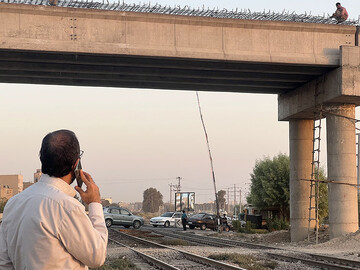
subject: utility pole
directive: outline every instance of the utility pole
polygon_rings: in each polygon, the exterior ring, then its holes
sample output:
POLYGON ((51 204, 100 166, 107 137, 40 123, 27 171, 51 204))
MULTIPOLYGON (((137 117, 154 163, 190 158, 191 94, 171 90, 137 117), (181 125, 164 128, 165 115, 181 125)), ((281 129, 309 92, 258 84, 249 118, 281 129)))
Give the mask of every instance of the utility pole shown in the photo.
POLYGON ((178 183, 177 188, 177 192, 181 192, 181 187, 180 180, 181 182, 181 177, 177 177, 178 183))
POLYGON ((230 204, 229 197, 229 188, 227 188, 227 204, 226 211, 229 212, 229 202, 230 204))
POLYGON ((235 218, 237 216, 236 209, 236 184, 234 184, 234 212, 235 218))
MULTIPOLYGON (((172 193, 175 192, 180 192, 180 189, 178 184, 174 184, 170 183, 172 184, 168 184, 170 189, 170 205, 171 205, 173 201, 172 200, 172 193)), ((180 178, 179 176, 177 179, 180 178)))
POLYGON ((234 205, 236 205, 236 184, 234 184, 234 205))
POLYGON ((169 204, 171 205, 172 201, 172 184, 173 183, 169 184, 170 192, 169 204))
POLYGON ((240 213, 241 215, 242 211, 242 191, 240 187, 240 195, 239 193, 240 197, 239 199, 240 201, 239 205, 240 213))

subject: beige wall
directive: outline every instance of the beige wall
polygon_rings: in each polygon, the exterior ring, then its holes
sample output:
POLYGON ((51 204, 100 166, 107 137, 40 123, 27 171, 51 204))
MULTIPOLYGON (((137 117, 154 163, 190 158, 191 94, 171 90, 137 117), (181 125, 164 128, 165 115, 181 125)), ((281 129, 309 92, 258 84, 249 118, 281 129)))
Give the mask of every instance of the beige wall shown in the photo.
POLYGON ((339 47, 343 45, 355 46, 355 26, 284 22, 226 19, 143 13, 68 8, 0 3, 0 48, 72 52, 80 52, 171 57, 267 62, 298 63, 339 65, 339 47))
POLYGON ((12 189, 13 189, 13 195, 15 195, 23 191, 23 176, 21 175, 0 175, 0 185, 1 187, 5 185, 12 189))
POLYGON ((34 184, 33 182, 23 182, 23 190, 24 190, 34 184))
POLYGON ((13 196, 13 190, 12 188, 0 187, 0 199, 5 198, 8 200, 9 199, 13 196))

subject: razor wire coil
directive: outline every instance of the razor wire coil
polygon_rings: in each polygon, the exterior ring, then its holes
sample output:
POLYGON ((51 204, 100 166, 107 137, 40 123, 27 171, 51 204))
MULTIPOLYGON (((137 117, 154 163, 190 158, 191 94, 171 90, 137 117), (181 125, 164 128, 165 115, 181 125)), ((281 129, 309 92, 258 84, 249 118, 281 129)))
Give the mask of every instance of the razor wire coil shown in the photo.
MULTIPOLYGON (((172 7, 167 5, 163 6, 159 4, 152 5, 151 3, 135 4, 127 4, 123 1, 119 1, 110 3, 108 0, 99 1, 89 0, 58 0, 57 6, 63 7, 74 8, 93 9, 108 10, 128 12, 151 13, 159 14, 176 15, 200 17, 207 17, 229 19, 261 20, 266 21, 277 21, 300 22, 307 23, 330 24, 337 24, 336 20, 331 19, 329 15, 316 16, 309 14, 297 14, 294 12, 285 11, 278 13, 271 11, 253 12, 248 9, 237 9, 229 11, 226 9, 219 10, 217 7, 212 9, 203 7, 201 8, 192 8, 188 6, 181 7, 177 6, 172 7)), ((0 3, 36 5, 49 5, 48 0, 0 0, 0 3)), ((346 21, 340 24, 347 25, 360 25, 360 17, 356 20, 354 19, 346 21)))

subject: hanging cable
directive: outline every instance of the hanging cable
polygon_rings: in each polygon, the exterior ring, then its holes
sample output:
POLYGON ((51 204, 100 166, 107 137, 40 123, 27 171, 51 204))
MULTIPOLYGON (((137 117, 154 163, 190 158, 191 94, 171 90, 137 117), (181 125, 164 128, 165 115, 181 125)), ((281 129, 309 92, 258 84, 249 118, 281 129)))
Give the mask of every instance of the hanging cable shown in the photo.
POLYGON ((216 205, 217 212, 217 216, 220 216, 219 206, 217 193, 215 176, 212 157, 209 143, 208 136, 203 118, 200 102, 198 92, 196 91, 197 100, 198 104, 199 111, 202 124, 205 135, 210 160, 211 168, 212 175, 214 188, 216 205))

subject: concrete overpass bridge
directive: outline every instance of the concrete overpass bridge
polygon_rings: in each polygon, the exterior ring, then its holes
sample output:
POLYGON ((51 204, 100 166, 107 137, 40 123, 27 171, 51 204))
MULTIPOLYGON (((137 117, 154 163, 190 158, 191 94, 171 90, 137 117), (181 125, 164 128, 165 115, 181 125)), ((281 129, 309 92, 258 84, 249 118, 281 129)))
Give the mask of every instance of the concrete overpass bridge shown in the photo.
POLYGON ((299 180, 310 179, 312 171, 313 129, 314 113, 321 104, 327 112, 328 178, 335 181, 348 183, 352 185, 329 184, 330 233, 333 238, 358 229, 358 213, 356 179, 355 123, 348 118, 355 118, 355 106, 360 105, 360 49, 358 45, 359 32, 356 26, 297 22, 234 19, 104 10, 45 6, 37 5, 0 3, 0 83, 25 83, 36 84, 164 89, 278 94, 279 121, 290 121, 291 199, 291 241, 303 240, 307 235, 309 209, 309 182, 299 180))

